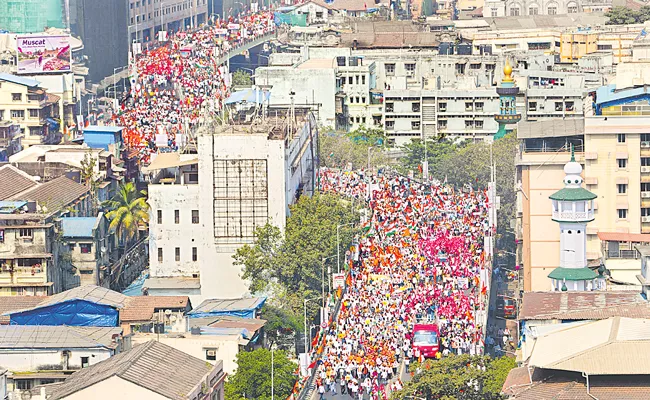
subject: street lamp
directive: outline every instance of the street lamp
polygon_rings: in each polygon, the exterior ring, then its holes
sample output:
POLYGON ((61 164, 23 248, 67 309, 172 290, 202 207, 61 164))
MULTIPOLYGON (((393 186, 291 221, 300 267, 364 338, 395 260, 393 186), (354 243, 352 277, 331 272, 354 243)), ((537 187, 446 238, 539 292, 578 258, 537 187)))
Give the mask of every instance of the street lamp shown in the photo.
MULTIPOLYGON (((322 258, 321 284, 322 288, 323 306, 324 309, 325 307, 325 303, 324 284, 324 279, 325 279, 324 275, 325 261, 332 258, 336 256, 337 255, 333 255, 331 256, 322 258)), ((328 266, 328 274, 327 272, 328 280, 328 293, 331 293, 331 268, 332 267, 328 266)))
MULTIPOLYGON (((127 66, 118 67, 114 68, 113 81, 113 99, 116 100, 116 76, 118 71, 120 72, 127 68, 128 68, 128 64, 127 66)), ((120 82, 122 79, 123 78, 120 78, 120 82)))
POLYGON ((311 298, 306 298, 303 300, 304 304, 304 348, 306 361, 308 367, 309 363, 308 341, 308 335, 310 336, 310 331, 308 334, 307 322, 307 309, 306 307, 308 302, 314 300, 318 299, 318 297, 315 297, 311 298))
POLYGON ((340 228, 342 227, 354 225, 354 223, 349 223, 345 224, 337 225, 337 273, 340 273, 340 228))
POLYGON ((275 341, 271 346, 271 378, 272 382, 271 393, 271 400, 274 400, 274 352, 277 348, 275 341))

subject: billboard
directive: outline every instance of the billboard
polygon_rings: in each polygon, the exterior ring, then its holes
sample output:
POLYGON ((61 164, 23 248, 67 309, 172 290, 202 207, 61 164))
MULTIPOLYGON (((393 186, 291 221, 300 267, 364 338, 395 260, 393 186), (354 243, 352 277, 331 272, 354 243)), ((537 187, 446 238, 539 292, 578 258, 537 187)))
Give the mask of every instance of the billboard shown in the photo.
POLYGON ((16 39, 17 47, 17 52, 18 74, 51 73, 66 72, 71 71, 71 49, 69 41, 69 36, 51 36, 47 35, 37 36, 18 35, 16 39))

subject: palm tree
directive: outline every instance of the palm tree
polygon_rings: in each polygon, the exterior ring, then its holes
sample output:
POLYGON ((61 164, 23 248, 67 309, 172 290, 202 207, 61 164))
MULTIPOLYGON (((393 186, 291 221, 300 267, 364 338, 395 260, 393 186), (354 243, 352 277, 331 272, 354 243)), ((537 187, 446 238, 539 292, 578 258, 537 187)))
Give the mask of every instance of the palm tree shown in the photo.
POLYGON ((147 191, 137 191, 133 183, 129 182, 120 186, 118 193, 112 199, 105 201, 103 205, 107 211, 106 216, 110 221, 110 230, 116 232, 121 243, 128 244, 136 235, 137 231, 140 226, 146 226, 149 220, 149 216, 148 211, 149 207, 146 201, 147 191))

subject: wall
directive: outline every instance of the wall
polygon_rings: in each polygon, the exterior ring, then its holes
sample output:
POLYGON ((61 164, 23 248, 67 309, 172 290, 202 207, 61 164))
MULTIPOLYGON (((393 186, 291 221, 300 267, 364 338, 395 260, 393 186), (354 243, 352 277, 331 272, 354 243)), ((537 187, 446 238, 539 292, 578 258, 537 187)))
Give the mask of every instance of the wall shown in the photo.
POLYGON ((28 100, 28 87, 26 86, 4 81, 1 82, 0 99, 0 119, 11 120, 19 124, 22 131, 25 135, 22 141, 24 148, 34 144, 40 144, 42 137, 40 134, 30 134, 30 128, 36 129, 40 129, 41 125, 40 120, 43 115, 42 108, 40 104, 40 100, 28 100), (12 118, 11 114, 11 110, 24 111, 24 118, 12 118), (21 101, 13 101, 12 96, 13 92, 21 94, 21 101), (38 114, 35 118, 30 116, 30 109, 34 109, 38 110, 38 114))
POLYGON ((205 248, 211 240, 203 233, 212 220, 199 217, 199 224, 192 224, 192 210, 199 210, 199 184, 176 184, 170 185, 150 184, 148 188, 150 211, 149 239, 150 259, 150 273, 152 277, 183 276, 189 276, 199 272, 201 262, 205 263, 209 262, 209 258, 201 259, 201 254, 197 254, 198 260, 192 262, 192 248, 196 247, 198 253, 200 248, 205 248), (158 262, 158 248, 163 248, 163 262, 158 262), (175 261, 175 247, 180 248, 180 261, 175 261), (162 224, 158 224, 157 211, 162 210, 162 224), (175 210, 179 211, 180 217, 179 224, 175 224, 175 210))
POLYGON ((33 372, 50 369, 63 370, 64 368, 62 350, 70 350, 70 357, 68 363, 68 369, 72 370, 81 368, 81 357, 87 357, 91 366, 111 357, 113 351, 106 349, 54 349, 50 350, 36 349, 26 349, 9 350, 5 349, 0 350, 0 357, 3 361, 3 367, 13 372, 33 372))
POLYGON ((133 383, 116 376, 112 376, 95 384, 64 397, 62 400, 85 400, 89 399, 100 400, 127 399, 167 400, 167 398, 133 383))

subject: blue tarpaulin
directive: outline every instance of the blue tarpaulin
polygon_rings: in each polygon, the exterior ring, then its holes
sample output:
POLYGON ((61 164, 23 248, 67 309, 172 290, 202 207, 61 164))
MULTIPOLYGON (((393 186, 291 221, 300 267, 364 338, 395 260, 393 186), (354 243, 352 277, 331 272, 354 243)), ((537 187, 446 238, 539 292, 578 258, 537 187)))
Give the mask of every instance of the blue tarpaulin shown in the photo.
POLYGON ((270 97, 270 92, 255 89, 247 89, 245 90, 237 91, 231 94, 228 98, 225 103, 230 104, 244 102, 254 103, 261 104, 268 101, 270 97))
POLYGON ((29 310, 10 314, 10 325, 17 325, 62 326, 60 325, 75 326, 112 327, 119 326, 118 321, 118 311, 110 306, 91 302, 84 300, 75 299, 58 303, 48 306, 36 308, 29 310))

